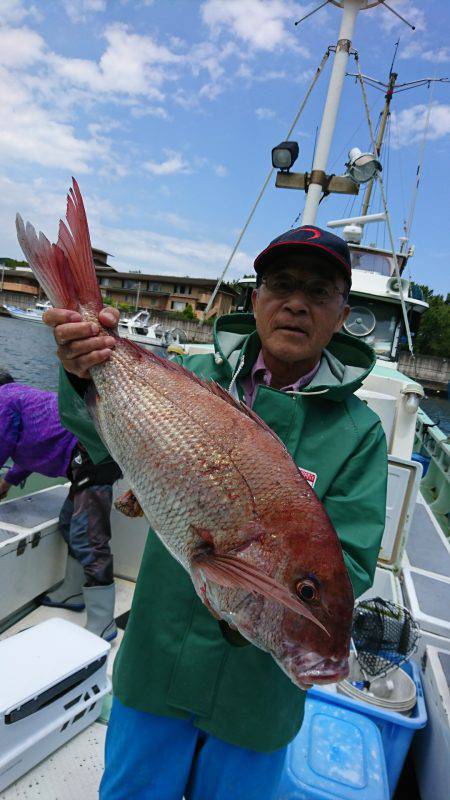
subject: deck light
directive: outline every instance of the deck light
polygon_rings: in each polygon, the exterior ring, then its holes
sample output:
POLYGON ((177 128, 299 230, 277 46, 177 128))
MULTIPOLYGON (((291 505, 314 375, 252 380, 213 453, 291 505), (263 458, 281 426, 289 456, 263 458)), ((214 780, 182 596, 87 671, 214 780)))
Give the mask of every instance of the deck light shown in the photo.
POLYGON ((288 171, 292 167, 299 155, 299 147, 297 142, 293 141, 286 141, 281 143, 272 149, 272 163, 273 167, 282 171, 288 171))
POLYGON ((382 166, 373 153, 363 153, 359 148, 355 147, 350 150, 349 155, 349 160, 346 166, 350 177, 357 183, 364 183, 375 177, 377 172, 382 171, 382 166))

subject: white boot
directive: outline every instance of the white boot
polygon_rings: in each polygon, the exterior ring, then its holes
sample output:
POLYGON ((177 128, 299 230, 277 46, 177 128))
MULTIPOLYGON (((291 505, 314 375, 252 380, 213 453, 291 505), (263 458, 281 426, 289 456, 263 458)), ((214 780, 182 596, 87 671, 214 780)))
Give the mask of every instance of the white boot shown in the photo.
POLYGON ((113 640, 117 635, 117 628, 114 617, 115 595, 115 583, 106 586, 102 585, 88 587, 84 586, 83 591, 87 614, 86 629, 92 632, 108 641, 113 640))
POLYGON ((46 594, 40 601, 42 605, 76 611, 83 611, 85 607, 83 599, 82 588, 85 581, 84 571, 82 565, 72 556, 68 554, 67 561, 65 579, 59 587, 53 591, 46 594))

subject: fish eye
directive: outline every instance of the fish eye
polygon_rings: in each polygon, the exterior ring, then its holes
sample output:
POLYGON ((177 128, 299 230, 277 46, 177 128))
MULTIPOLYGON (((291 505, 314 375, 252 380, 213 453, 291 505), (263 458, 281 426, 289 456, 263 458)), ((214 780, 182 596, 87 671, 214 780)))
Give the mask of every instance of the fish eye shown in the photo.
POLYGON ((296 593, 300 600, 307 602, 310 602, 318 598, 318 590, 316 586, 312 580, 304 579, 297 582, 296 587, 296 593))

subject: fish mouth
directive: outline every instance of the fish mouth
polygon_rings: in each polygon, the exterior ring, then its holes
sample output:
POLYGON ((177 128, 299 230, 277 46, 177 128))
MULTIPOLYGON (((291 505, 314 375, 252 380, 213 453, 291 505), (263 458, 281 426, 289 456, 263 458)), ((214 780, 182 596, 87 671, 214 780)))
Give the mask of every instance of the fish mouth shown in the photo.
POLYGON ((312 665, 291 664, 291 672, 297 682, 304 683, 314 684, 318 685, 339 682, 346 678, 349 673, 349 667, 348 658, 332 658, 320 659, 312 665))

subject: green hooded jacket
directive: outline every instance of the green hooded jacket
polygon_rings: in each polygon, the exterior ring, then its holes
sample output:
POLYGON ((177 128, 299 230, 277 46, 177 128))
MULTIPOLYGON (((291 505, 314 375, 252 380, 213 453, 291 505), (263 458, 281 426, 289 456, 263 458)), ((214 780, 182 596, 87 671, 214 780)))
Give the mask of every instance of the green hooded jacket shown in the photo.
MULTIPOLYGON (((128 623, 114 666, 113 689, 121 703, 139 710, 182 719, 193 718, 198 727, 230 743, 267 753, 286 745, 300 729, 306 694, 296 687, 268 654, 251 645, 237 648, 224 639, 218 624, 196 595, 189 576, 150 529, 128 623)), ((372 349, 352 337, 338 333, 323 354, 321 366, 310 384, 299 394, 293 396, 260 384, 252 408, 279 435, 299 467, 313 474, 314 488, 337 530, 356 597, 371 586, 385 523, 387 467, 386 441, 379 419, 354 393, 376 362, 372 349)), ((234 391, 243 396, 239 380, 250 372, 261 346, 252 315, 232 314, 218 319, 214 332, 215 352, 183 358, 184 365, 199 376, 213 380, 228 389, 234 377, 234 391)), ((81 438, 95 463, 108 455, 95 430, 85 408, 66 373, 60 373, 60 413, 63 424, 81 438)))

